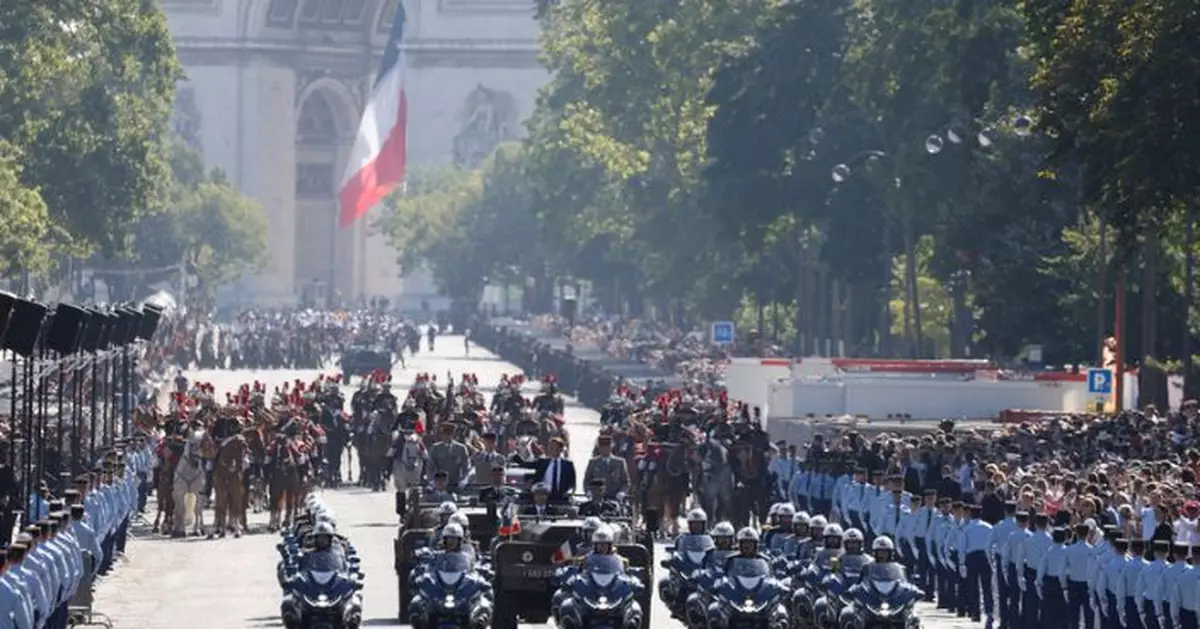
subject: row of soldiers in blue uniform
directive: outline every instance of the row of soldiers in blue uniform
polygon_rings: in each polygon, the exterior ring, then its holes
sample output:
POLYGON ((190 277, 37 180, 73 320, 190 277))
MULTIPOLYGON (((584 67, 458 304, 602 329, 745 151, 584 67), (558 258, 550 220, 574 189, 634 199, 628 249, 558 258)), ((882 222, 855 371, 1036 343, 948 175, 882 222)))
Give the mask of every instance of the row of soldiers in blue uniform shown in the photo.
POLYGON ((866 480, 866 470, 859 468, 851 479, 846 475, 813 485, 818 490, 791 493, 798 508, 833 517, 864 532, 870 538, 885 534, 896 540, 902 562, 930 600, 936 599, 938 607, 993 627, 998 620, 999 629, 1037 629, 1042 626, 1081 629, 1198 629, 1197 614, 1200 609, 1200 567, 1192 567, 1190 547, 1159 540, 1150 549, 1140 540, 1124 540, 1112 526, 1102 530, 1090 519, 1071 528, 1052 528, 1049 515, 1019 511, 1015 502, 1005 503, 1005 518, 994 526, 981 518, 981 506, 938 496, 933 488, 916 497, 903 490, 901 476, 866 480))
POLYGON ((69 607, 89 607, 94 578, 110 573, 117 557, 124 552, 129 521, 139 507, 142 474, 149 471, 153 460, 150 447, 129 445, 126 454, 115 451, 106 456, 98 471, 78 476, 73 489, 65 490, 61 499, 32 499, 26 525, 15 540, 0 550, 0 629, 67 629, 70 619, 69 607))

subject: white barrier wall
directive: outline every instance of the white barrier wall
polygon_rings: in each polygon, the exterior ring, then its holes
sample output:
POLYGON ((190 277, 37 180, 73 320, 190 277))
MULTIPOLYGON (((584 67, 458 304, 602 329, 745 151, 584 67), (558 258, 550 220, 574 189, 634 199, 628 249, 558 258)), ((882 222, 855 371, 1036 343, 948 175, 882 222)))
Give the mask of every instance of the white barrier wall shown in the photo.
MULTIPOLYGON (((1096 401, 1087 391, 1087 384, 1077 379, 1045 380, 947 379, 945 374, 927 374, 927 381, 919 373, 911 372, 895 377, 903 368, 894 363, 887 366, 892 376, 868 373, 845 373, 832 365, 828 359, 752 359, 733 359, 726 372, 725 381, 730 397, 762 408, 764 417, 773 418, 821 417, 850 415, 880 420, 892 415, 908 415, 915 419, 968 418, 978 419, 995 418, 1004 410, 1026 410, 1084 412, 1096 401)), ((1126 408, 1132 408, 1137 398, 1137 383, 1135 374, 1125 374, 1126 408)))

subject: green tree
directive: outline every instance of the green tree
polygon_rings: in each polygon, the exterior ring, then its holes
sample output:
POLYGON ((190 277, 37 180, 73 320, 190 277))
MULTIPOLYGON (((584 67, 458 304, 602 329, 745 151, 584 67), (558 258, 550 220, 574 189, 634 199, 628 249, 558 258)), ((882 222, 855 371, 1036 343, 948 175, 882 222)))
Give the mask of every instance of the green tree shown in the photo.
POLYGON ((10 276, 21 270, 37 273, 48 268, 50 260, 45 246, 52 232, 48 211, 44 201, 36 191, 25 186, 20 179, 21 168, 16 150, 5 142, 0 141, 0 222, 5 226, 0 232, 0 275, 10 276))
POLYGON ((21 151, 21 181, 43 198, 53 221, 63 229, 52 234, 78 254, 95 249, 106 255, 128 248, 128 228, 142 212, 162 204, 170 179, 163 144, 155 139, 162 137, 179 69, 163 14, 154 0, 116 0, 99 4, 55 0, 31 3, 11 2, 0 5, 0 135, 21 151))

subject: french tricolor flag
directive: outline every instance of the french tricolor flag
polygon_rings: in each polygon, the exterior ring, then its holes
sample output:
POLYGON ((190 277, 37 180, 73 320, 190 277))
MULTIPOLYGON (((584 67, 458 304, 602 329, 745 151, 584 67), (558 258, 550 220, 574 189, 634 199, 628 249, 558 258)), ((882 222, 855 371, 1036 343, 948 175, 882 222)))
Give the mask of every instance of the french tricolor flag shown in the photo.
POLYGON ((339 193, 341 227, 348 227, 364 215, 404 180, 406 152, 407 101, 404 89, 405 62, 401 47, 405 18, 404 6, 402 1, 398 7, 378 76, 361 120, 353 150, 348 162, 339 193))

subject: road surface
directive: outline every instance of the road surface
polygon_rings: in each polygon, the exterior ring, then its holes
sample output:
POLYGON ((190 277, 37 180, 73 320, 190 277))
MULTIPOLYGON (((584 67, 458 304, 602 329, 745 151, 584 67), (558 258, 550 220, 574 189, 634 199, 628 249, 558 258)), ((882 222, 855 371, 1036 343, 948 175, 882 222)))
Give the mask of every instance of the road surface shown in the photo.
MULTIPOLYGON (((117 629, 225 629, 281 626, 278 607, 281 594, 275 575, 277 536, 263 532, 265 516, 251 515, 251 527, 260 531, 239 539, 209 541, 201 539, 172 540, 149 534, 148 526, 138 527, 128 545, 126 561, 97 589, 95 610, 111 616, 117 629)), ((363 627, 401 626, 397 623, 397 579, 392 566, 392 545, 396 530, 393 493, 351 488, 324 492, 324 498, 337 514, 340 529, 357 545, 367 577, 364 592, 363 627)), ((502 374, 518 372, 514 366, 477 347, 468 358, 463 355, 462 337, 440 338, 436 352, 423 352, 392 374, 399 398, 417 373, 432 373, 443 379, 447 373, 474 373, 488 397, 502 374)), ((247 382, 261 381, 270 388, 298 379, 310 383, 319 371, 201 371, 187 374, 192 382, 211 382, 219 399, 247 382)), ((600 426, 598 414, 569 400, 566 413, 580 477, 600 426)), ((927 627, 934 629, 979 629, 981 625, 949 617, 931 608, 922 611, 927 627)), ((682 628, 656 598, 652 612, 655 628, 682 628)))

